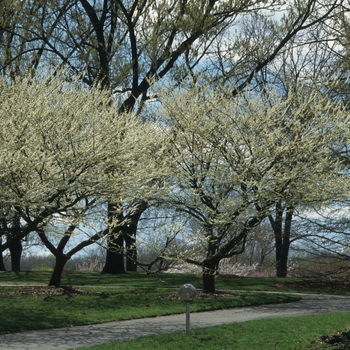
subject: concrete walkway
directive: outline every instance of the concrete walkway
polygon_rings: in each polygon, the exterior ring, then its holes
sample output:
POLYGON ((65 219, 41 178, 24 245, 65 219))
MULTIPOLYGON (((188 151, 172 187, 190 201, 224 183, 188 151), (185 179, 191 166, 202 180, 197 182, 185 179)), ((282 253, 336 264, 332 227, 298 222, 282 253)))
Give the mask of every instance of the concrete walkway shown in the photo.
MULTIPOLYGON (((180 330, 185 330, 185 314, 178 315, 123 321, 84 326, 25 332, 0 336, 0 350, 56 350, 77 349, 84 346, 89 346, 156 334, 168 333, 180 330)), ((191 328, 205 327, 228 323, 245 321, 271 317, 282 317, 307 315, 336 312, 350 312, 350 297, 338 296, 310 295, 303 294, 303 300, 298 302, 282 304, 267 305, 197 313, 191 313, 191 328)), ((7 322, 1 318, 0 322, 7 322)))

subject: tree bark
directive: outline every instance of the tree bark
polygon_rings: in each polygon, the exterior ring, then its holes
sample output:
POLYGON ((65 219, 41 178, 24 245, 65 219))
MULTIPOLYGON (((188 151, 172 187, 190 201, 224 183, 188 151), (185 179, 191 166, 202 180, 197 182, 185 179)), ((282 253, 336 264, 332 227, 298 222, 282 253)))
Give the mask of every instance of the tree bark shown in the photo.
POLYGON ((279 250, 279 256, 277 260, 276 261, 276 273, 277 277, 283 277, 281 278, 287 277, 288 269, 288 259, 290 244, 291 227, 293 212, 293 208, 287 208, 287 210, 285 216, 285 221, 283 233, 283 238, 282 245, 279 250))
POLYGON ((292 206, 286 207, 288 208, 283 208, 282 204, 278 203, 276 206, 276 215, 275 219, 270 216, 269 217, 270 222, 272 226, 275 235, 276 255, 276 277, 283 278, 287 277, 288 271, 288 259, 290 244, 291 226, 294 209, 292 206), (284 220, 284 228, 283 225, 283 218, 284 220), (285 210, 285 216, 283 216, 285 210))
POLYGON ((11 257, 11 271, 16 272, 20 272, 20 270, 22 251, 23 251, 21 239, 16 238, 12 238, 11 240, 11 244, 9 248, 11 257))
POLYGON ((203 271, 202 283, 203 285, 203 292, 206 293, 215 293, 215 271, 216 263, 209 261, 204 264, 203 271))
POLYGON ((64 270, 64 267, 66 263, 69 259, 65 254, 60 254, 56 256, 56 261, 55 266, 48 285, 51 286, 59 287, 61 283, 62 274, 64 270))
POLYGON ((0 254, 0 271, 6 271, 5 265, 4 263, 2 251, 0 254))
POLYGON ((137 255, 136 238, 138 223, 141 217, 141 216, 148 207, 148 203, 143 201, 139 203, 139 204, 135 213, 130 216, 130 222, 124 235, 126 254, 126 270, 136 272, 137 270, 137 255))
MULTIPOLYGON (((137 257, 136 236, 138 223, 142 214, 148 207, 147 202, 141 201, 137 206, 134 213, 130 214, 126 217, 119 213, 115 214, 118 222, 122 222, 126 220, 128 222, 114 229, 112 234, 109 235, 108 239, 109 239, 105 265, 101 273, 125 273, 125 271, 137 271, 137 257), (118 237, 112 237, 113 235, 118 237)), ((113 218, 115 207, 113 204, 109 204, 109 216, 113 218)))
POLYGON ((1 250, 2 244, 2 236, 0 236, 0 271, 6 271, 6 270, 3 257, 3 251, 1 250))
POLYGON ((122 233, 115 237, 109 237, 108 249, 106 255, 106 261, 104 266, 101 273, 117 274, 121 274, 125 273, 124 260, 124 249, 123 245, 124 241, 122 233))
POLYGON ((126 235, 125 234, 125 239, 126 259, 126 271, 136 272, 137 270, 137 258, 136 237, 136 225, 132 225, 134 230, 134 233, 130 233, 126 235))
POLYGON ((23 251, 22 244, 21 233, 22 233, 20 220, 20 216, 15 212, 13 217, 12 220, 12 226, 8 235, 7 234, 7 239, 10 243, 9 248, 11 259, 11 270, 15 272, 19 272, 20 270, 22 251, 23 251))
MULTIPOLYGON (((206 259, 203 262, 203 292, 206 293, 214 293, 215 291, 215 273, 217 270, 220 259, 214 259, 213 257, 214 255, 217 251, 217 242, 208 242, 207 255, 206 259)), ((208 228, 207 226, 208 236, 209 237, 213 237, 212 227, 208 228)))
POLYGON ((107 246, 106 259, 105 264, 101 272, 102 273, 117 274, 121 274, 125 273, 124 258, 124 239, 123 235, 125 230, 125 224, 121 224, 125 221, 121 206, 117 204, 109 202, 108 205, 108 218, 110 222, 109 227, 109 231, 107 234, 107 246))

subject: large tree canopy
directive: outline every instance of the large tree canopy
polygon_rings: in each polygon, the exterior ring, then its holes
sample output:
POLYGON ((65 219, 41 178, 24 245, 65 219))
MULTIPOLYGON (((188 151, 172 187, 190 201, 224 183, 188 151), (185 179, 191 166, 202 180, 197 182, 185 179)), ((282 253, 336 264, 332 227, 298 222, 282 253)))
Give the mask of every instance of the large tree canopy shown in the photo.
MULTIPOLYGON (((185 82, 200 85, 206 82, 212 85, 233 84, 231 94, 235 96, 245 89, 270 81, 271 71, 281 72, 286 57, 294 57, 310 49, 310 42, 319 43, 326 51, 331 52, 329 44, 337 38, 341 16, 344 11, 343 0, 292 0, 288 1, 276 0, 261 1, 183 0, 48 0, 1 0, 0 5, 0 70, 9 79, 45 69, 48 65, 57 70, 64 66, 73 75, 78 74, 85 85, 107 88, 114 97, 118 96, 118 103, 113 106, 121 114, 125 111, 141 111, 146 101, 154 97, 153 86, 163 79, 171 85, 180 85, 185 82), (291 49, 299 50, 295 55, 291 49), (275 63, 272 71, 270 63, 275 63)), ((135 242, 137 223, 148 203, 137 197, 136 193, 128 205, 119 202, 111 203, 109 213, 113 216, 114 208, 125 207, 116 220, 126 222, 122 229, 125 237, 117 242, 111 241, 109 247, 117 250, 126 244, 133 261, 137 257, 132 247, 135 242)), ((116 271, 111 266, 117 263, 112 259, 107 259, 109 267, 105 271, 116 271)), ((119 254, 119 264, 123 265, 124 258, 119 254)))
POLYGON ((295 0, 291 1, 271 0, 266 1, 252 0, 247 1, 197 0, 190 1, 148 0, 105 0, 91 1, 87 0, 23 1, 3 0, 1 4, 4 15, 0 22, 0 34, 3 39, 0 44, 0 68, 3 73, 13 76, 48 65, 70 68, 75 74, 84 73, 84 80, 89 86, 98 81, 111 88, 116 93, 123 94, 122 110, 134 108, 137 100, 147 100, 149 87, 156 81, 166 76, 177 84, 190 76, 196 80, 195 76, 198 71, 204 72, 211 81, 233 80, 241 90, 253 80, 254 76, 283 52, 286 46, 295 36, 309 30, 315 31, 326 22, 329 27, 332 23, 332 17, 342 5, 342 1, 316 0, 295 0))
MULTIPOLYGON (((343 165, 334 154, 347 141, 350 119, 346 109, 340 104, 333 102, 316 89, 300 86, 296 91, 290 91, 287 98, 273 91, 259 94, 243 93, 234 99, 228 98, 227 90, 219 91, 191 89, 187 92, 181 91, 163 97, 161 107, 169 148, 167 155, 169 160, 167 184, 163 187, 165 202, 170 203, 180 212, 196 221, 199 228, 195 240, 192 235, 188 240, 197 244, 186 252, 181 252, 183 260, 203 267, 203 290, 214 291, 214 274, 221 259, 233 256, 243 251, 247 236, 251 230, 274 211, 275 204, 281 201, 295 207, 326 203, 344 193, 342 169, 343 165)), ((185 228, 182 234, 186 237, 185 228)))
MULTIPOLYGON (((1 185, 0 200, 2 208, 10 207, 25 222, 19 235, 23 237, 32 231, 37 231, 45 244, 54 255, 58 253, 45 234, 45 228, 53 220, 68 224, 68 229, 62 231, 63 238, 58 249, 60 254, 66 253, 67 259, 78 250, 102 237, 107 231, 97 233, 67 253, 63 251, 66 242, 80 223, 86 221, 89 214, 96 215, 92 209, 101 207, 109 200, 131 203, 129 198, 142 197, 142 191, 152 177, 153 167, 148 155, 156 153, 158 148, 156 127, 152 124, 142 122, 137 116, 129 114, 119 114, 117 119, 114 103, 109 93, 96 88, 85 89, 78 79, 72 79, 69 83, 63 74, 31 78, 17 79, 9 83, 5 78, 0 78, 0 88, 2 99, 0 103, 0 143, 1 147, 0 164, 0 181, 1 185)), ((111 228, 120 223, 108 222, 111 228)), ((1 249, 9 247, 5 243, 1 249)))

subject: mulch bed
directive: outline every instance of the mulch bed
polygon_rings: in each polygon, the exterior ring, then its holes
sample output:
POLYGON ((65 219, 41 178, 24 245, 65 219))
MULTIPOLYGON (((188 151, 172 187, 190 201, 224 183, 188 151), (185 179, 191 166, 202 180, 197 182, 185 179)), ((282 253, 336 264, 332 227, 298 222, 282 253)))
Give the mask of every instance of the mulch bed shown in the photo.
MULTIPOLYGON (((330 279, 310 280, 291 282, 276 283, 274 286, 277 288, 287 288, 294 289, 301 292, 306 291, 328 290, 335 293, 342 290, 350 290, 350 280, 342 279, 331 280, 330 279)), ((47 296, 52 295, 99 295, 103 293, 95 291, 68 286, 62 286, 58 287, 41 285, 39 286, 31 286, 25 287, 20 290, 8 292, 5 294, 18 295, 43 295, 47 296)), ((204 293, 198 289, 196 299, 202 299, 223 298, 235 296, 235 295, 223 292, 209 293, 204 293)), ((178 292, 173 294, 165 295, 156 297, 159 299, 177 300, 179 297, 178 292)))
POLYGON ((339 350, 346 350, 350 349, 350 333, 349 331, 345 331, 337 334, 331 335, 330 336, 326 335, 322 336, 316 340, 311 343, 310 345, 313 349, 317 348, 318 344, 321 348, 323 343, 327 344, 331 347, 335 348, 339 350))
MULTIPOLYGON (((67 286, 53 287, 55 286, 29 286, 23 288, 20 290, 9 291, 5 293, 0 293, 2 295, 26 295, 47 296, 70 295, 102 295, 105 293, 87 289, 83 289, 67 286)), ((220 292, 212 293, 204 293, 201 291, 197 291, 196 299, 202 299, 223 298, 235 296, 232 294, 220 292)), ((159 300, 179 300, 179 293, 173 293, 173 294, 157 296, 156 299, 159 300)))
POLYGON ((72 288, 74 287, 66 286, 55 287, 53 286, 31 286, 29 287, 25 287, 20 290, 11 291, 4 293, 0 293, 3 295, 23 295, 44 296, 48 296, 69 295, 101 295, 104 293, 86 289, 72 288))
MULTIPOLYGON (((212 293, 205 293, 201 291, 197 291, 196 298, 194 299, 204 299, 223 298, 234 297, 235 295, 233 294, 220 292, 212 293)), ((158 296, 155 298, 158 300, 180 300, 179 295, 178 293, 174 293, 174 294, 158 296)))
POLYGON ((328 291, 336 293, 337 291, 350 290, 350 280, 346 279, 321 279, 317 280, 309 280, 293 282, 288 282, 278 283, 273 286, 280 288, 289 288, 294 289, 299 291, 303 291, 307 290, 311 291, 324 290, 322 291, 328 290, 328 291))

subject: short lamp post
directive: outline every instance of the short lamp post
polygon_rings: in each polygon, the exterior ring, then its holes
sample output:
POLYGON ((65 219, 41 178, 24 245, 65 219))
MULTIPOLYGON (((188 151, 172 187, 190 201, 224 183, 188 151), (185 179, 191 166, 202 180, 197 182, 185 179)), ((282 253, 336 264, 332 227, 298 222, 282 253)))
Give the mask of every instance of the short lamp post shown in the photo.
POLYGON ((186 303, 186 334, 189 335, 190 333, 190 302, 196 297, 197 291, 195 287, 193 285, 189 284, 185 284, 180 287, 179 292, 180 300, 185 301, 186 303))

